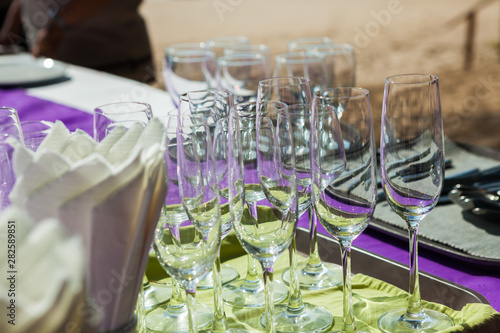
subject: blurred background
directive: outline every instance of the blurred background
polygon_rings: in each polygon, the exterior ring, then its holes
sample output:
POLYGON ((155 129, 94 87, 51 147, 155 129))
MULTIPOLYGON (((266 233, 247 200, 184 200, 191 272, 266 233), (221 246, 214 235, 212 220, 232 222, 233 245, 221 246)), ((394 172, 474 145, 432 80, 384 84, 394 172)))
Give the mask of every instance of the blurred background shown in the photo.
POLYGON ((500 0, 419 0, 361 0, 355 1, 319 0, 145 0, 141 7, 141 12, 147 22, 158 72, 156 86, 164 89, 161 72, 164 49, 168 44, 204 41, 213 37, 242 35, 248 37, 252 44, 267 44, 273 56, 286 52, 286 41, 295 38, 313 36, 328 36, 336 43, 349 43, 355 47, 357 60, 357 86, 370 89, 375 128, 379 129, 384 81, 387 76, 414 72, 435 74, 440 78, 441 97, 445 129, 445 135, 457 141, 477 144, 500 150, 500 0))

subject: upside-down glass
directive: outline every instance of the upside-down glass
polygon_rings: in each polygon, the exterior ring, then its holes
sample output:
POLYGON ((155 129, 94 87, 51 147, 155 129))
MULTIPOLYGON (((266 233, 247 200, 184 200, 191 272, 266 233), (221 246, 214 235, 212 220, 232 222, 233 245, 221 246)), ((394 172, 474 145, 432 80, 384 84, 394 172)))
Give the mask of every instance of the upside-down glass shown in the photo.
POLYGON ((327 80, 327 72, 324 60, 321 56, 309 54, 304 52, 290 52, 275 56, 275 65, 273 75, 275 77, 302 77, 307 78, 310 82, 310 89, 314 92, 326 88, 327 80))
POLYGON ((207 49, 201 48, 191 48, 181 44, 177 46, 173 45, 165 49, 165 53, 163 67, 163 76, 166 88, 175 106, 179 106, 179 99, 181 95, 189 91, 215 88, 216 84, 215 78, 216 64, 216 57, 215 53, 207 49))
POLYGON ((313 203, 319 220, 325 229, 339 242, 341 251, 343 272, 343 319, 341 332, 357 332, 352 303, 350 251, 353 240, 362 233, 369 223, 375 207, 376 199, 376 165, 373 126, 368 90, 359 88, 336 88, 322 91, 315 93, 313 149, 313 203), (337 115, 339 119, 345 153, 345 171, 333 180, 328 172, 328 158, 322 157, 328 150, 328 140, 325 140, 325 134, 337 131, 333 120, 337 115), (333 112, 325 112, 324 107, 333 107, 333 112))
POLYGON ((159 223, 155 233, 154 247, 160 263, 167 273, 179 281, 186 291, 189 319, 189 332, 197 332, 198 328, 195 307, 196 284, 209 272, 215 261, 220 247, 221 235, 219 193, 215 176, 215 166, 211 144, 203 146, 206 139, 203 133, 197 133, 195 129, 185 127, 177 129, 177 150, 176 155, 178 166, 177 170, 179 191, 182 207, 187 214, 188 220, 180 223, 178 221, 159 223))
POLYGON ((417 233, 420 222, 427 216, 437 203, 442 190, 444 175, 444 158, 443 125, 441 110, 438 77, 427 74, 410 74, 387 77, 385 84, 382 117, 381 140, 381 166, 382 184, 388 203, 397 214, 407 222, 410 242, 410 294, 407 308, 392 311, 382 316, 377 323, 383 332, 434 332, 442 330, 453 325, 452 319, 440 312, 423 308, 420 302, 420 290, 418 272, 418 240, 417 233))
MULTIPOLYGON (((172 288, 171 297, 167 304, 163 304, 166 300, 161 297, 159 304, 145 304, 145 310, 149 311, 145 316, 145 325, 149 332, 189 332, 188 309, 184 298, 181 292, 181 287, 178 280, 171 276, 172 284, 172 288)), ((189 219, 182 205, 181 199, 179 195, 179 186, 177 170, 179 166, 177 158, 177 125, 173 128, 167 128, 166 131, 167 140, 165 157, 168 174, 168 191, 159 224, 171 223, 172 225, 176 223, 180 224, 189 219)), ((196 309, 197 324, 198 330, 207 327, 213 322, 213 312, 211 308, 197 302, 196 309)), ((150 288, 145 288, 145 301, 150 303, 161 294, 163 288, 150 288)), ((163 123, 166 124, 166 119, 162 119, 163 123)), ((175 118, 175 124, 177 124, 177 118, 175 118)), ((177 109, 174 114, 177 115, 177 109)))
POLYGON ((217 58, 223 56, 224 50, 229 47, 237 45, 246 45, 250 44, 250 40, 244 36, 218 36, 220 37, 215 37, 207 40, 206 43, 207 47, 216 54, 217 58))
POLYGON ((233 94, 236 103, 255 101, 257 98, 258 82, 270 76, 268 58, 259 53, 245 53, 243 54, 238 54, 226 55, 217 59, 217 83, 219 89, 226 90, 233 94))
MULTIPOLYGON (((259 220, 258 207, 259 202, 266 199, 265 195, 260 186, 258 176, 256 143, 257 135, 257 106, 256 102, 249 102, 245 103, 237 103, 230 113, 238 113, 241 123, 241 132, 244 175, 245 203, 249 213, 246 218, 255 220, 257 224, 259 220)), ((223 289, 223 298, 226 303, 234 307, 242 308, 253 307, 262 307, 265 302, 264 284, 258 273, 256 259, 249 253, 248 258, 247 272, 243 279, 225 285, 223 289)), ((288 290, 284 284, 277 280, 273 282, 273 299, 276 304, 284 300, 288 294, 288 290)), ((286 110, 286 104, 279 102, 269 102, 260 106, 261 112, 267 112, 274 113, 286 110)))
POLYGON ((349 44, 330 44, 332 45, 318 46, 311 47, 308 51, 309 54, 322 57, 325 64, 327 76, 327 81, 325 88, 347 87, 351 87, 355 86, 355 82, 356 60, 353 46, 349 44))
MULTIPOLYGON (((322 307, 303 302, 298 279, 296 239, 295 233, 289 249, 290 261, 290 277, 288 303, 284 305, 277 305, 274 310, 277 331, 286 332, 323 331, 328 329, 333 324, 333 317, 329 311, 322 307)), ((312 101, 310 81, 303 77, 278 77, 260 81, 257 108, 258 117, 261 112, 261 105, 265 105, 271 101, 279 101, 287 104, 288 108, 283 112, 290 123, 289 128, 291 137, 290 143, 296 163, 298 154, 302 162, 302 150, 295 145, 295 136, 294 129, 297 130, 296 124, 292 125, 292 120, 288 109, 292 107, 293 112, 297 112, 297 108, 304 108, 308 111, 312 106, 312 101)), ((298 204, 297 221, 300 213, 306 212, 304 203, 310 198, 308 190, 307 178, 302 171, 297 183, 298 204)), ((297 178, 297 165, 293 164, 294 174, 297 178)), ((284 169, 292 167, 281 161, 284 169)), ((278 117, 272 114, 268 117, 278 117)), ((259 174, 259 179, 263 178, 259 174)))
MULTIPOLYGON (((268 219, 256 221, 252 219, 234 219, 234 231, 244 249, 258 260, 262 266, 265 289, 265 322, 266 332, 275 332, 274 319, 274 313, 273 288, 272 284, 274 263, 277 259, 289 246, 293 237, 297 222, 298 204, 294 152, 292 143, 291 126, 286 110, 277 112, 272 114, 268 112, 262 114, 258 108, 257 122, 256 157, 257 161, 259 184, 266 197, 260 204, 264 209, 268 209, 271 213, 268 219)), ((240 190, 240 195, 246 195, 243 185, 240 190)), ((234 199, 230 198, 230 202, 234 199)))
POLYGON ((293 39, 287 42, 287 52, 305 52, 311 48, 311 47, 324 46, 333 44, 333 41, 328 37, 325 36, 321 37, 305 37, 293 39))
POLYGON ((136 122, 140 122, 145 126, 153 116, 152 110, 150 105, 146 103, 136 102, 117 102, 115 103, 111 103, 99 106, 94 109, 93 117, 94 139, 97 141, 101 141, 114 126, 123 126, 128 128, 136 122))

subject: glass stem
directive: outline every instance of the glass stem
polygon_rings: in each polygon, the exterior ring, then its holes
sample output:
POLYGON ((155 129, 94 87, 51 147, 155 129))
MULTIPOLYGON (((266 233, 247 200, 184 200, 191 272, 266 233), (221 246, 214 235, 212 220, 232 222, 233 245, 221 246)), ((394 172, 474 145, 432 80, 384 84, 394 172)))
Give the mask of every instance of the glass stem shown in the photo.
POLYGON ((405 317, 412 320, 420 320, 425 318, 425 314, 421 305, 421 299, 419 282, 418 265, 418 223, 417 225, 409 227, 409 232, 410 246, 409 250, 410 256, 410 277, 409 290, 410 296, 408 301, 408 305, 405 317))
POLYGON ((189 332, 192 333, 197 333, 198 331, 197 327, 196 314, 196 288, 194 285, 194 288, 192 288, 186 287, 186 293, 189 321, 189 332))
POLYGON ((185 306, 185 302, 182 295, 181 291, 181 287, 180 284, 175 278, 171 277, 172 291, 171 299, 170 300, 168 304, 168 307, 173 310, 177 310, 185 306))
POLYGON ((289 247, 290 267, 290 274, 289 297, 287 311, 293 312, 297 312, 302 310, 304 306, 302 300, 299 282, 298 276, 296 240, 294 236, 289 247))
POLYGON ((222 282, 220 268, 220 256, 217 256, 216 260, 215 260, 212 272, 213 272, 214 292, 214 318, 212 324, 212 332, 225 332, 229 330, 229 327, 226 318, 224 310, 224 306, 222 294, 222 282))
POLYGON ((322 264, 319 254, 318 244, 317 239, 317 224, 318 222, 316 214, 314 214, 314 210, 312 204, 308 208, 308 215, 310 227, 310 245, 308 263, 307 261, 306 271, 310 271, 313 269, 318 270, 318 268, 321 268, 322 264))
POLYGON ((352 296, 351 275, 351 241, 341 241, 340 244, 341 254, 343 273, 343 316, 342 331, 343 333, 356 332, 355 320, 353 310, 352 296))
MULTIPOLYGON (((254 286, 250 289, 255 289, 255 285, 261 283, 261 280, 257 271, 257 260, 252 256, 248 254, 248 262, 247 271, 244 284, 248 284, 254 286)), ((256 202, 247 202, 248 207, 252 218, 258 221, 257 205, 256 202)))
POLYGON ((273 284, 273 266, 265 268, 263 264, 263 276, 265 291, 265 305, 266 325, 265 330, 266 328, 266 333, 275 333, 274 313, 273 284))

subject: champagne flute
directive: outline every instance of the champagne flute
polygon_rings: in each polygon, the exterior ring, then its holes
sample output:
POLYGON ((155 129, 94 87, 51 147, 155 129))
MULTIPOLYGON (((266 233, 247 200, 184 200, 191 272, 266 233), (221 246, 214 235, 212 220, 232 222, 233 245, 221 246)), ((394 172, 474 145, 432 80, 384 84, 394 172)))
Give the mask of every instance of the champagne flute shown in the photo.
POLYGON ((444 176, 444 158, 443 127, 440 100, 438 77, 427 74, 392 75, 386 79, 383 104, 381 139, 381 166, 382 184, 388 203, 397 214, 407 222, 410 241, 410 294, 407 308, 388 312, 379 319, 378 326, 383 332, 434 332, 443 330, 453 325, 452 319, 440 312, 423 308, 420 302, 420 289, 418 273, 418 240, 417 233, 420 222, 427 216, 437 203, 442 189, 444 176))
MULTIPOLYGON (((276 260, 287 248, 291 243, 297 223, 298 203, 294 153, 290 122, 286 109, 281 109, 274 112, 260 112, 258 107, 257 122, 256 157, 257 163, 259 184, 266 197, 259 203, 272 213, 265 219, 234 219, 234 226, 235 233, 244 249, 258 260, 262 266, 265 289, 265 324, 266 332, 275 332, 273 290, 273 267, 276 260)), ((240 189, 240 195, 246 195, 246 190, 240 189)), ((231 196, 229 202, 233 202, 231 196)))
POLYGON ((181 95, 189 91, 214 88, 216 84, 215 78, 216 62, 216 56, 214 52, 210 51, 204 43, 200 43, 198 48, 196 45, 177 44, 169 46, 165 50, 165 54, 163 66, 163 76, 166 88, 175 106, 179 106, 179 99, 181 95))
MULTIPOLYGON (((323 263, 320 258, 317 240, 317 218, 314 212, 314 208, 311 202, 311 192, 312 188, 311 175, 311 140, 313 127, 312 112, 312 108, 308 105, 300 104, 292 105, 288 107, 292 125, 296 154, 297 170, 297 174, 299 181, 299 197, 300 216, 307 211, 310 228, 310 247, 308 260, 304 265, 298 266, 296 274, 301 288, 310 289, 322 289, 336 286, 342 284, 342 270, 339 265, 323 263)), ((340 149, 336 159, 330 158, 330 178, 332 179, 342 171, 345 166, 345 159, 340 149)), ((342 139, 340 133, 335 133, 331 131, 328 134, 328 143, 334 147, 340 147, 342 144, 342 139)), ((284 282, 290 284, 290 270, 286 270, 282 277, 284 282)), ((329 121, 335 122, 337 118, 333 118, 329 121)))
MULTIPOLYGON (((241 128, 242 150, 244 173, 244 180, 245 202, 250 214, 247 218, 253 219, 257 224, 259 220, 257 204, 266 199, 264 192, 259 184, 257 162, 256 142, 257 138, 257 106, 256 102, 237 103, 232 109, 231 114, 236 113, 240 116, 241 128)), ((257 260, 249 253, 248 258, 247 272, 244 278, 224 286, 223 291, 223 298, 226 303, 234 307, 242 308, 253 307, 262 307, 265 302, 264 284, 258 273, 257 266, 257 260)), ((288 291, 285 285, 279 281, 273 281, 273 299, 276 304, 282 301, 288 296, 288 291)), ((261 113, 269 112, 273 113, 286 111, 286 104, 279 102, 270 101, 260 106, 261 113)))
POLYGON ((376 164, 373 129, 368 91, 360 88, 333 88, 315 93, 313 151, 313 203, 319 220, 326 230, 339 241, 341 251, 343 272, 343 319, 341 332, 359 332, 356 327, 352 302, 350 253, 353 240, 362 233, 368 225, 374 210, 376 201, 376 182, 375 168, 376 164), (338 114, 345 152, 345 171, 337 178, 333 180, 327 169, 329 157, 322 156, 329 151, 324 147, 325 140, 321 137, 331 132, 336 132, 334 119, 338 114), (334 111, 325 113, 323 106, 332 106, 334 111), (340 118, 339 109, 343 112, 340 118))
POLYGON ((178 165, 177 171, 179 190, 179 196, 182 206, 189 219, 181 223, 177 221, 173 222, 159 223, 155 233, 154 247, 159 261, 168 274, 176 278, 186 290, 187 302, 189 317, 189 332, 197 332, 198 328, 195 308, 196 292, 196 285, 210 270, 217 256, 220 246, 221 236, 219 192, 215 176, 215 166, 211 144, 204 145, 211 140, 203 135, 208 133, 197 132, 192 128, 177 128, 176 156, 178 165))
MULTIPOLYGON (((231 205, 232 213, 230 208, 229 197, 230 187, 243 185, 243 173, 235 173, 234 168, 240 166, 242 157, 241 148, 241 140, 239 124, 239 118, 237 113, 232 113, 230 116, 219 119, 216 123, 213 142, 216 165, 217 180, 219 185, 221 205, 221 221, 222 231, 221 238, 226 237, 231 230, 235 219, 241 219, 243 215, 243 207, 242 200, 231 205), (233 173, 230 181, 230 174, 233 173)), ((220 271, 220 253, 218 257, 217 256, 213 270, 214 284, 214 318, 210 332, 239 333, 249 333, 248 331, 229 327, 224 310, 224 303, 222 293, 222 281, 220 271)))
MULTIPOLYGON (((188 309, 184 298, 181 292, 181 287, 179 281, 173 276, 171 276, 172 291, 170 299, 166 305, 163 304, 155 304, 151 301, 158 297, 158 288, 152 289, 156 292, 151 293, 150 288, 145 288, 144 298, 145 300, 145 310, 149 311, 145 317, 145 325, 149 332, 189 332, 188 309)), ((165 202, 159 222, 160 228, 166 224, 174 225, 176 223, 180 224, 188 220, 188 216, 182 205, 181 199, 179 195, 179 184, 177 170, 179 166, 177 158, 177 126, 173 128, 166 128, 166 133, 167 139, 165 156, 168 175, 168 190, 165 202)), ((200 329, 210 326, 213 320, 213 312, 211 308, 198 302, 196 306, 197 327, 200 329)), ((161 120, 166 124, 166 119, 161 120)), ((161 298, 162 303, 166 300, 161 298)), ((174 123, 177 125, 177 118, 174 123)), ((177 109, 174 114, 177 115, 177 109)))
POLYGON ((217 61, 217 80, 219 89, 226 90, 232 93, 237 103, 251 101, 255 101, 257 97, 258 84, 260 80, 269 77, 269 70, 268 57, 264 56, 260 53, 238 53, 221 57, 217 61))
MULTIPOLYGON (((230 109, 233 104, 233 97, 231 93, 223 90, 211 89, 205 90, 191 91, 180 96, 179 112, 178 110, 179 117, 177 121, 182 122, 182 126, 199 126, 203 122, 207 122, 207 124, 210 135, 213 135, 216 122, 220 119, 228 117, 230 109)), ((239 278, 239 274, 234 267, 225 264, 220 266, 220 276, 224 285, 239 278)), ((199 289, 210 289, 214 287, 213 275, 210 273, 201 281, 197 284, 199 289)), ((224 223, 223 228, 228 227, 224 223)), ((224 164, 222 169, 224 171, 224 164)))
MULTIPOLYGON (((290 260, 290 278, 288 303, 284 305, 277 305, 274 310, 277 331, 286 332, 315 332, 324 331, 331 327, 334 318, 329 311, 323 307, 303 302, 298 280, 297 257, 296 240, 294 236, 289 250, 290 260)), ((300 109, 305 109, 309 114, 312 103, 310 81, 303 77, 280 77, 263 80, 259 83, 258 108, 258 115, 260 111, 260 105, 264 105, 269 101, 280 101, 287 104, 286 116, 290 123, 291 142, 296 161, 299 154, 300 163, 303 163, 305 153, 301 147, 296 147, 295 138, 298 129, 297 124, 291 125, 292 121, 289 109, 291 108, 294 114, 293 122, 301 121, 294 117, 300 113, 300 109)), ((307 209, 310 198, 310 193, 308 188, 310 184, 310 174, 306 167, 306 173, 301 170, 298 182, 298 214, 304 213, 307 209)), ((293 165, 296 177, 297 175, 297 165, 293 165)), ((306 165, 309 159, 305 156, 306 165)))
POLYGON ((12 161, 13 147, 5 140, 12 138, 20 142, 24 142, 22 130, 17 112, 15 109, 6 107, 0 107, 0 211, 9 206, 10 205, 10 201, 8 197, 15 183, 15 175, 12 166, 12 161))

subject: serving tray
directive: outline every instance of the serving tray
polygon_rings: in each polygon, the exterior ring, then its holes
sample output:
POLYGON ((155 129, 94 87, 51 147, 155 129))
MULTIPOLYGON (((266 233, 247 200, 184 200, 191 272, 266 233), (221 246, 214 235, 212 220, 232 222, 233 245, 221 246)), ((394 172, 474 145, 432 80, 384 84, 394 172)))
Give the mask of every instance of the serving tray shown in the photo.
MULTIPOLYGON (((351 268, 353 274, 360 273, 382 280, 404 290, 409 290, 409 267, 392 260, 353 246, 351 252, 352 264, 351 268)), ((455 310, 461 310, 467 303, 478 303, 489 304, 488 300, 482 295, 476 292, 458 284, 424 272, 419 272, 422 299, 433 302, 445 305, 455 310)), ((340 264, 340 248, 337 241, 331 237, 323 234, 318 234, 318 248, 328 248, 330 251, 322 251, 322 260, 333 263, 340 264)), ((300 253, 305 254, 309 252, 309 231, 305 228, 297 228, 297 249, 300 253)))
MULTIPOLYGON (((472 265, 476 268, 480 268, 489 270, 500 271, 500 259, 479 256, 470 254, 448 245, 425 237, 424 235, 419 235, 419 247, 427 249, 448 257, 455 260, 459 260, 465 264, 472 265)), ((368 229, 398 238, 398 239, 408 241, 408 231, 389 223, 383 221, 374 217, 370 222, 368 229)), ((470 153, 475 155, 489 158, 500 162, 500 152, 491 148, 464 143, 455 142, 456 145, 470 153)))

